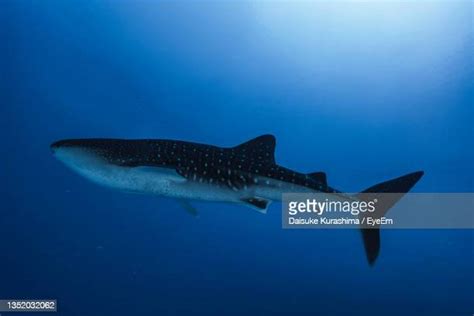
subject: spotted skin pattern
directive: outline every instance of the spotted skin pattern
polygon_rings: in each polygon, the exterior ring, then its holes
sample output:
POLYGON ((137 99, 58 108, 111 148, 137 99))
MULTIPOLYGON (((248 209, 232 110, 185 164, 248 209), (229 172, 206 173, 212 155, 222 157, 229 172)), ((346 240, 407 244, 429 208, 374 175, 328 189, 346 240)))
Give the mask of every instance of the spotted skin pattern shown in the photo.
POLYGON ((124 167, 157 167, 174 169, 180 175, 189 181, 214 185, 231 189, 237 191, 256 185, 271 185, 271 180, 275 180, 324 192, 332 193, 337 191, 327 186, 324 177, 317 177, 306 174, 299 173, 277 165, 274 158, 275 142, 275 137, 271 135, 263 135, 235 147, 226 148, 203 144, 182 141, 164 140, 81 139, 57 141, 53 146, 62 147, 80 147, 97 155, 111 164, 124 167), (258 183, 262 181, 267 183, 258 183))

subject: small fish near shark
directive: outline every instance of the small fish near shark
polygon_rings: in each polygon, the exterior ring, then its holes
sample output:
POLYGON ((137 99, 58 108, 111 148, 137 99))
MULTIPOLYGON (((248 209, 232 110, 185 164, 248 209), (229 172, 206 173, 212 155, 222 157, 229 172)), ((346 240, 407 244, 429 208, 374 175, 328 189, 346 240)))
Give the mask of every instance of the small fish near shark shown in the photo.
MULTIPOLYGON (((341 192, 329 186, 324 172, 317 172, 306 174, 297 172, 278 165, 275 161, 274 153, 276 141, 274 135, 263 135, 239 145, 227 148, 183 141, 144 139, 129 140, 123 139, 77 139, 61 140, 53 143, 50 148, 56 158, 81 175, 96 183, 123 191, 159 195, 177 198, 188 212, 197 215, 196 211, 188 201, 198 200, 240 203, 265 214, 271 201, 281 201, 282 193, 335 193, 345 197, 341 192)), ((366 188, 362 193, 407 193, 423 175, 422 170, 366 188)), ((368 262, 372 265, 378 256, 380 245, 380 234, 378 229, 361 229, 368 262)), ((396 201, 390 201, 382 212, 383 216, 396 201)), ((354 195, 346 198, 354 199, 354 195)))

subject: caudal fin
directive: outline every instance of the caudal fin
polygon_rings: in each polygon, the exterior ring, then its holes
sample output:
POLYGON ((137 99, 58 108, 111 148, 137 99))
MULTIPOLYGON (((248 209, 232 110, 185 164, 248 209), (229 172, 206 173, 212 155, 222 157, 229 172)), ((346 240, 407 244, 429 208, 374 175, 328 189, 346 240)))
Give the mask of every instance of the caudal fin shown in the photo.
MULTIPOLYGON (((374 213, 369 215, 374 218, 382 218, 392 206, 398 201, 417 183, 424 173, 423 171, 418 171, 381 183, 375 185, 363 191, 356 196, 360 199, 369 201, 370 200, 377 199, 377 206, 374 213), (386 193, 401 193, 399 194, 384 194, 386 193)), ((380 229, 376 227, 374 228, 361 228, 362 236, 367 259, 370 265, 374 264, 378 256, 380 248, 380 229)))

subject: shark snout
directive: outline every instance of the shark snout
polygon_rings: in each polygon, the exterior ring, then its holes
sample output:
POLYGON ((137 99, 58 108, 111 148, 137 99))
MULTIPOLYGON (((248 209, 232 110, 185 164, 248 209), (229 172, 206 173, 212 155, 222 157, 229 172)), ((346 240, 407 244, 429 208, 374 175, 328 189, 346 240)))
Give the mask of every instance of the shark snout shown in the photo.
POLYGON ((91 141, 83 139, 67 139, 63 140, 60 140, 55 142, 50 145, 50 148, 53 153, 55 153, 59 151, 74 150, 85 150, 93 148, 92 143, 91 141))
POLYGON ((89 170, 98 166, 103 166, 105 161, 100 149, 95 147, 94 146, 94 141, 83 139, 73 139, 69 140, 60 140, 55 142, 50 145, 50 148, 54 157, 68 166, 78 171, 89 170))
POLYGON ((51 151, 54 153, 60 148, 61 148, 61 145, 62 141, 57 141, 53 143, 50 146, 51 151))
POLYGON ((54 156, 59 159, 62 160, 61 158, 69 158, 76 155, 85 153, 90 152, 90 146, 82 140, 70 139, 72 140, 60 140, 55 142, 50 145, 50 148, 54 156))
POLYGON ((79 146, 75 146, 72 141, 66 140, 60 140, 51 144, 50 147, 51 150, 54 155, 58 154, 60 152, 68 151, 69 149, 80 148, 79 146))

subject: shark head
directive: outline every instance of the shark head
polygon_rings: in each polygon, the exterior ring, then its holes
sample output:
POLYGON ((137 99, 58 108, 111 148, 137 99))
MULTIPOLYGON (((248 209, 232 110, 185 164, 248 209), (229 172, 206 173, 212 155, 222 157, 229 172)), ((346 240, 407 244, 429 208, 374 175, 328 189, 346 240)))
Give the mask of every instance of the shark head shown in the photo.
MULTIPOLYGON (((145 182, 149 180, 148 174, 141 168, 156 165, 161 166, 164 160, 152 159, 150 157, 160 157, 152 153, 159 144, 144 140, 93 139, 71 139, 69 140, 61 140, 53 143, 50 147, 54 156, 69 168, 92 181, 102 185, 132 191, 137 190, 136 185, 140 183, 146 186, 145 182)), ((156 172, 154 175, 154 181, 157 181, 156 172)))
POLYGON ((130 140, 108 139, 74 139, 62 140, 55 142, 50 146, 55 157, 69 166, 83 167, 95 163, 120 166, 140 166, 149 162, 148 156, 152 153, 157 144, 153 144, 149 141, 145 140, 130 140))
POLYGON ((170 189, 170 182, 176 183, 183 182, 184 178, 176 173, 174 166, 169 164, 174 156, 174 151, 166 151, 168 147, 172 150, 176 144, 172 143, 167 147, 161 141, 145 140, 94 139, 73 139, 57 141, 50 146, 54 156, 72 170, 94 182, 104 186, 131 192, 161 194, 168 194, 170 189))
POLYGON ((86 175, 99 169, 114 165, 117 160, 112 148, 105 143, 98 140, 90 139, 74 139, 70 140, 61 140, 53 143, 50 147, 53 154, 56 158, 67 166, 81 174, 86 175))

